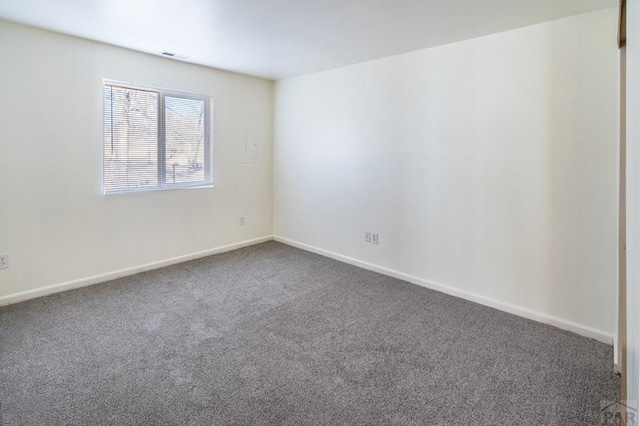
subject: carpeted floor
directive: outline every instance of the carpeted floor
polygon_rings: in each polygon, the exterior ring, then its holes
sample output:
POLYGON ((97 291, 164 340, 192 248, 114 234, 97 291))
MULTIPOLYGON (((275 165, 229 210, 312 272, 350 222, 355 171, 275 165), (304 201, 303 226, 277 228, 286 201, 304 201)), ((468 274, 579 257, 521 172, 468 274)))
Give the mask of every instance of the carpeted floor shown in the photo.
POLYGON ((143 425, 330 425, 599 425, 601 402, 618 400, 619 378, 612 374, 612 348, 595 341, 270 241, 264 244, 102 284, 0 308, 0 411, 4 425, 143 425))

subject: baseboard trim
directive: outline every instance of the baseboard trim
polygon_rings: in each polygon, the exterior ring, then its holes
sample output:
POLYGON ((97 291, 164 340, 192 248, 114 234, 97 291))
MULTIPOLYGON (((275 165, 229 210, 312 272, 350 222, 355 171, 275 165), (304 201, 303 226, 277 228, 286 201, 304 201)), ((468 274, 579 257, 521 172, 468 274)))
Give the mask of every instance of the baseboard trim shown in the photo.
POLYGON ((616 333, 612 336, 613 344, 613 355, 614 371, 616 374, 620 374, 621 372, 619 365, 620 363, 618 351, 618 346, 617 333, 616 333))
POLYGON ((61 283, 39 288, 6 296, 0 297, 0 306, 4 306, 52 294, 88 286, 148 271, 165 267, 192 260, 238 249, 262 243, 273 240, 273 236, 266 236, 258 238, 244 241, 215 248, 189 254, 168 259, 106 273, 71 281, 61 283))
POLYGON ((279 236, 273 236, 274 240, 300 249, 322 255, 342 262, 418 285, 493 308, 535 321, 546 324, 612 345, 614 336, 605 332, 583 325, 544 313, 532 310, 478 294, 459 289, 446 285, 407 274, 391 269, 360 260, 279 236))

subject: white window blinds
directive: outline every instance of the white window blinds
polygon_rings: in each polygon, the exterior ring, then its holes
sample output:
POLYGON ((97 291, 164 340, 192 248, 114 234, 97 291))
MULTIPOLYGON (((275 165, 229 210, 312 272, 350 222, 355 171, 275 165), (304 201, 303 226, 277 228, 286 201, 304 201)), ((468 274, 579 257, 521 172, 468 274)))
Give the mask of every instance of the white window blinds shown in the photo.
POLYGON ((140 191, 184 187, 208 186, 212 184, 212 156, 210 100, 207 96, 134 86, 111 82, 104 83, 104 193, 130 191, 140 191))

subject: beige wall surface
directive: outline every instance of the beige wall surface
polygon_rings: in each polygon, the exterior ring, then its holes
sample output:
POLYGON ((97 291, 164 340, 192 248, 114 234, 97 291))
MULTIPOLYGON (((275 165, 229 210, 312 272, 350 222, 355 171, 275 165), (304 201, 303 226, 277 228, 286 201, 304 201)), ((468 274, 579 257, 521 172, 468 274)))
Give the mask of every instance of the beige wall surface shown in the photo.
POLYGON ((271 164, 272 82, 188 64, 0 21, 0 117, 0 253, 10 253, 10 269, 0 270, 0 299, 10 300, 17 294, 192 254, 272 235, 272 168, 271 164), (102 195, 103 107, 103 78, 210 95, 214 104, 214 188, 160 191, 149 193, 102 195), (245 130, 247 125, 259 134, 259 156, 246 157, 245 130), (239 216, 246 216, 246 226, 240 226, 239 216))
POLYGON ((276 82, 275 94, 274 149, 274 234, 287 241, 412 279, 425 285, 588 335, 612 343, 616 321, 618 214, 618 144, 617 135, 618 53, 616 45, 617 7, 503 33, 276 82), (364 242, 365 231, 379 232, 379 246, 364 242))

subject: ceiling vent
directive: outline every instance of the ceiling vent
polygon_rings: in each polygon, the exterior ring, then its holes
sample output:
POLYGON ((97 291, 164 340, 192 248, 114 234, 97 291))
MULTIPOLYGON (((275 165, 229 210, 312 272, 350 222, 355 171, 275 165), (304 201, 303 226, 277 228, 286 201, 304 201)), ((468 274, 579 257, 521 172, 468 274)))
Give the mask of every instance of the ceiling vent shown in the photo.
POLYGON ((163 57, 164 56, 176 59, 180 59, 183 60, 188 59, 188 56, 175 53, 171 52, 167 52, 166 51, 162 52, 163 57))

